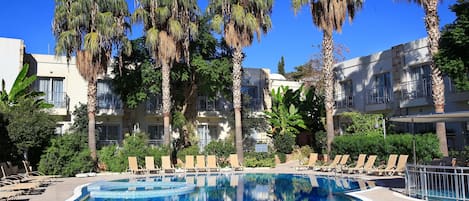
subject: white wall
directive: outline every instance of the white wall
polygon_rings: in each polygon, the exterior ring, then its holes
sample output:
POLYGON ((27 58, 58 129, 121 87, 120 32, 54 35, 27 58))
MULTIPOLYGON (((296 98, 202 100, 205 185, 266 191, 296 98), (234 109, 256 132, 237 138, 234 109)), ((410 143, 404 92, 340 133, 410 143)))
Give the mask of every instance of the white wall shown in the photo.
POLYGON ((0 38, 0 79, 5 79, 5 89, 9 92, 14 82, 17 75, 22 67, 23 59, 23 55, 24 49, 23 40, 18 39, 4 38, 0 38))

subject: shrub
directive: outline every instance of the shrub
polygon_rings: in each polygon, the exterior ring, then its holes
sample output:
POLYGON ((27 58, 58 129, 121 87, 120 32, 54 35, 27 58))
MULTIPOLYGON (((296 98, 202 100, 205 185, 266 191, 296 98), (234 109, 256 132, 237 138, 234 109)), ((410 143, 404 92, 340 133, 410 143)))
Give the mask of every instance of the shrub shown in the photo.
POLYGON ((275 167, 275 158, 274 154, 270 153, 262 152, 246 152, 248 153, 244 153, 244 166, 249 167, 275 167))
POLYGON ((95 167, 90 156, 90 152, 87 148, 86 139, 88 138, 82 134, 73 134, 64 134, 66 135, 56 137, 51 140, 51 145, 49 146, 41 157, 38 169, 42 172, 46 174, 68 176, 72 176, 78 173, 92 171, 95 167))
POLYGON ((285 163, 286 161, 286 154, 281 152, 277 152, 277 155, 281 163, 285 163))
POLYGON ((199 149, 198 145, 194 145, 187 147, 177 151, 177 158, 185 162, 185 156, 188 155, 194 155, 194 156, 199 154, 199 149))
POLYGON ((162 156, 166 156, 170 155, 171 151, 170 147, 168 146, 161 146, 157 147, 154 147, 148 148, 147 156, 152 156, 154 157, 154 161, 156 166, 161 167, 161 158, 162 156))
POLYGON ((295 144, 295 136, 291 134, 278 134, 273 136, 273 141, 275 149, 279 152, 287 154, 291 153, 295 144))
POLYGON ((215 155, 217 158, 218 164, 223 167, 228 165, 228 161, 227 160, 229 156, 231 153, 235 153, 235 149, 233 145, 230 143, 225 141, 219 140, 217 141, 211 141, 205 148, 205 153, 209 155, 215 155))
POLYGON ((99 162, 104 164, 106 168, 107 171, 117 172, 121 172, 126 170, 127 167, 125 166, 124 162, 120 156, 118 146, 114 145, 108 145, 110 146, 105 146, 101 148, 102 149, 98 151, 98 156, 99 162))
POLYGON ((388 135, 385 140, 382 136, 370 135, 347 135, 335 137, 332 147, 332 155, 339 154, 350 154, 350 155, 354 161, 360 153, 371 154, 376 154, 379 158, 376 160, 386 163, 389 154, 405 154, 409 155, 408 161, 413 161, 413 139, 415 136, 416 146, 415 150, 418 163, 422 163, 428 162, 435 158, 442 157, 439 148, 439 144, 437 136, 434 134, 413 135, 409 134, 396 134, 394 135, 388 135))

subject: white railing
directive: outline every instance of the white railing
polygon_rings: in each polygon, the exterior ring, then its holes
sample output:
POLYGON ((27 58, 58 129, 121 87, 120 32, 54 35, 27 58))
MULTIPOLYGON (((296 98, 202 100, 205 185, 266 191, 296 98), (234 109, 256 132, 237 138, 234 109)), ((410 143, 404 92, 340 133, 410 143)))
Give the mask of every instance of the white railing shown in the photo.
POLYGON ((426 97, 430 97, 432 94, 431 80, 421 79, 423 80, 415 80, 401 83, 401 91, 402 99, 406 100, 410 100, 418 98, 426 97))
POLYGON ((354 104, 353 99, 353 95, 349 94, 342 93, 339 93, 335 94, 335 104, 336 108, 353 108, 354 104))
POLYGON ((405 181, 407 193, 411 196, 426 200, 448 200, 469 201, 469 167, 434 166, 418 165, 407 165, 405 181))
POLYGON ((386 104, 391 102, 392 100, 392 90, 391 88, 381 87, 373 87, 375 88, 368 89, 367 92, 367 96, 366 103, 369 104, 386 104))

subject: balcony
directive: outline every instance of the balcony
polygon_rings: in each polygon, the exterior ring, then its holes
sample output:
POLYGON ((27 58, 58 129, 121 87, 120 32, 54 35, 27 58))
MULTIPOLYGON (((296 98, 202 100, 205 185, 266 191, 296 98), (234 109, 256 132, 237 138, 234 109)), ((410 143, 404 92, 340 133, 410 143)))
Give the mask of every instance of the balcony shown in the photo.
POLYGON ((122 102, 118 96, 112 95, 99 95, 98 93, 97 102, 97 110, 98 108, 100 114, 113 115, 119 115, 123 114, 122 107, 122 102))
POLYGON ((422 98, 430 97, 432 93, 431 82, 431 80, 421 79, 423 80, 415 80, 401 83, 401 94, 402 100, 411 100, 415 99, 422 98))
POLYGON ((149 139, 148 142, 149 145, 156 146, 158 147, 164 145, 164 140, 160 139, 149 139))
POLYGON ((392 100, 392 90, 391 88, 381 87, 376 87, 367 90, 366 102, 368 104, 386 104, 391 102, 392 100))
POLYGON ((262 111, 263 109, 263 100, 262 100, 259 98, 251 98, 247 101, 245 101, 241 104, 243 104, 243 107, 247 108, 252 111, 250 112, 255 112, 262 111))
POLYGON ((340 93, 335 95, 335 107, 338 109, 349 108, 353 108, 354 106, 353 95, 342 93, 340 93))
POLYGON ((155 101, 150 99, 146 101, 146 113, 149 114, 162 114, 162 103, 158 101, 155 101))

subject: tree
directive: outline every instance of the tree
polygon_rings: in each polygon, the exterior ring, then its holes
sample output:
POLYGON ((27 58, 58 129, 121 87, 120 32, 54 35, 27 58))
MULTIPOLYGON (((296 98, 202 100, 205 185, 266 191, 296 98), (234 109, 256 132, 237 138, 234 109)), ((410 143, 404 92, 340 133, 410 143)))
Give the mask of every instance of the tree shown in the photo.
MULTIPOLYGON (((28 160, 28 155, 33 154, 40 154, 42 150, 48 143, 52 135, 54 135, 56 123, 55 119, 47 113, 41 110, 35 102, 37 101, 32 98, 19 98, 16 104, 10 107, 7 116, 9 122, 7 128, 9 137, 11 141, 24 156, 25 159, 28 160)), ((34 159, 39 158, 39 155, 35 155, 34 159)))
POLYGON ((223 34, 227 44, 234 49, 232 57, 233 65, 233 70, 232 77, 233 83, 232 87, 233 95, 233 103, 235 115, 235 140, 237 154, 240 161, 242 163, 244 159, 243 154, 243 147, 241 115, 241 97, 241 76, 243 55, 242 50, 245 47, 251 45, 254 38, 254 33, 259 42, 261 33, 267 33, 271 27, 271 20, 270 15, 272 11, 272 7, 273 1, 269 0, 247 1, 235 0, 231 1, 219 0, 209 0, 208 12, 213 15, 212 24, 213 29, 220 33, 221 33, 223 29, 223 34))
POLYGON ((304 5, 308 4, 311 11, 314 25, 321 29, 323 32, 322 51, 323 57, 323 63, 324 67, 323 70, 325 93, 326 125, 327 137, 327 152, 330 153, 331 149, 331 144, 333 141, 334 136, 333 115, 334 106, 333 87, 334 80, 333 69, 333 64, 334 60, 333 55, 333 39, 332 37, 333 31, 341 32, 342 27, 346 17, 348 17, 351 22, 353 20, 357 11, 361 9, 363 2, 362 0, 353 1, 349 0, 338 1, 322 0, 292 0, 292 3, 295 13, 304 5))
POLYGON ((146 38, 146 45, 153 57, 161 68, 162 82, 163 122, 164 130, 164 140, 165 144, 170 144, 170 118, 171 106, 170 83, 170 70, 174 61, 180 60, 181 55, 183 55, 185 63, 189 64, 189 39, 197 34, 196 13, 198 9, 196 0, 184 0, 162 1, 153 0, 149 1, 145 0, 137 0, 138 4, 137 8, 132 16, 134 22, 142 22, 146 38))
POLYGON ((284 76, 285 76, 286 72, 285 74, 285 66, 284 57, 282 56, 278 64, 278 68, 277 69, 278 73, 284 76))
POLYGON ((88 131, 88 122, 87 109, 87 105, 82 103, 80 103, 79 106, 75 106, 73 111, 72 114, 75 118, 74 117, 73 123, 71 127, 75 132, 84 134, 85 133, 88 131))
MULTIPOLYGON (((425 25, 427 33, 428 39, 428 50, 430 54, 431 58, 430 64, 431 74, 432 91, 432 95, 435 111, 435 113, 444 113, 445 96, 444 95, 444 83, 441 71, 435 63, 433 58, 437 55, 439 48, 438 42, 440 39, 439 22, 439 18, 437 8, 439 0, 408 0, 409 2, 413 2, 418 4, 423 7, 425 14, 425 25)), ((439 139, 440 145, 440 149, 444 156, 448 156, 448 152, 446 136, 446 131, 445 122, 436 122, 436 132, 439 139)))
POLYGON ((458 0, 458 2, 450 8, 457 15, 456 19, 453 23, 446 25, 442 31, 442 34, 439 43, 439 51, 435 58, 435 62, 442 72, 450 76, 457 89, 462 90, 469 90, 469 57, 466 55, 469 55, 469 2, 462 0, 458 0))
POLYGON ((88 82, 87 102, 88 118, 88 144, 91 152, 91 156, 94 161, 97 159, 96 152, 95 118, 96 112, 97 81, 99 76, 105 73, 114 50, 120 55, 124 54, 129 54, 130 48, 130 44, 126 36, 127 31, 130 27, 127 19, 130 14, 125 0, 56 0, 53 24, 53 32, 56 38, 55 51, 57 55, 65 54, 68 63, 72 56, 76 54, 76 66, 81 76, 88 82))

